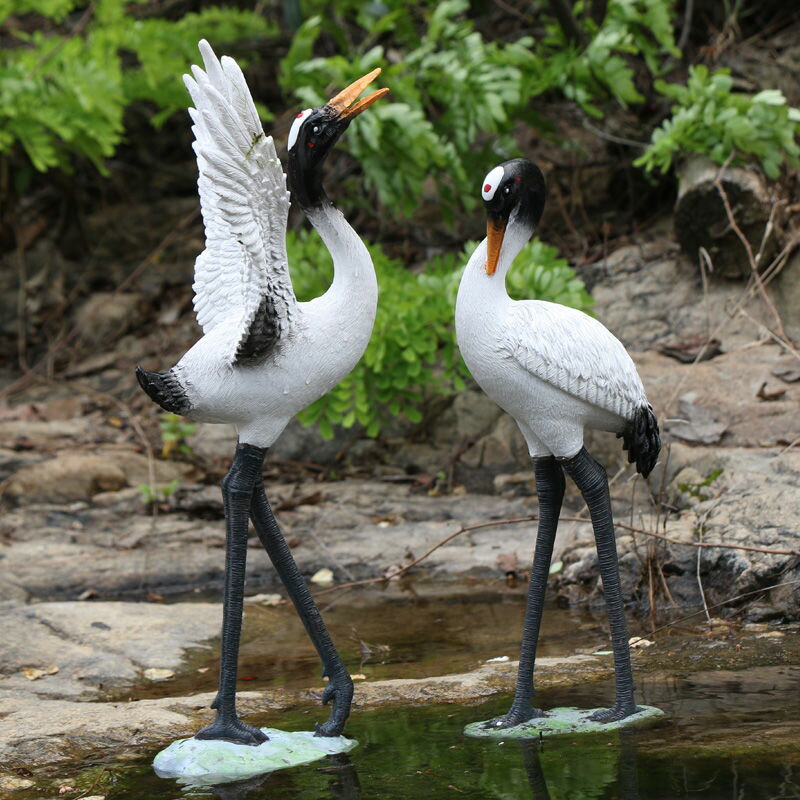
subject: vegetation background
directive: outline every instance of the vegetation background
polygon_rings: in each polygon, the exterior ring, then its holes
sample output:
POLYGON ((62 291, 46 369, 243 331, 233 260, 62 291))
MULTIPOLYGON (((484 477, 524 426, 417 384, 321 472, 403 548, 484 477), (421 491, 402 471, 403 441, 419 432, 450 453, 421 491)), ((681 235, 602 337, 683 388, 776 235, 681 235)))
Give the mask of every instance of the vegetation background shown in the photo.
MULTIPOLYGON (((798 13, 783 3, 740 0, 577 0, 404 2, 400 0, 295 0, 219 5, 191 0, 92 0, 1 0, 0 5, 0 257, 4 261, 0 305, 0 369, 6 394, 38 375, 51 379, 77 370, 111 342, 119 359, 166 366, 193 340, 186 328, 193 259, 202 247, 185 91, 180 78, 198 58, 196 43, 202 36, 243 64, 266 126, 281 147, 297 109, 323 103, 329 94, 377 65, 392 94, 353 124, 328 167, 328 191, 371 246, 382 290, 375 335, 358 369, 302 417, 328 437, 337 424, 376 436, 397 416, 417 425, 437 400, 462 388, 466 373, 453 341, 452 307, 461 267, 483 224, 477 189, 485 172, 499 161, 522 154, 541 162, 550 183, 550 204, 540 239, 529 244, 513 274, 511 291, 591 309, 580 268, 671 211, 676 194, 675 168, 690 154, 700 153, 718 164, 748 164, 774 181, 788 181, 799 157, 800 114, 782 92, 798 90, 770 60, 776 45, 757 49, 769 37, 797 29, 798 13), (86 333, 111 304, 120 312, 99 335, 86 333)), ((330 275, 329 257, 300 214, 293 212, 288 240, 294 285, 302 299, 323 292, 330 275)), ((130 381, 108 379, 101 389, 140 405, 130 381)))

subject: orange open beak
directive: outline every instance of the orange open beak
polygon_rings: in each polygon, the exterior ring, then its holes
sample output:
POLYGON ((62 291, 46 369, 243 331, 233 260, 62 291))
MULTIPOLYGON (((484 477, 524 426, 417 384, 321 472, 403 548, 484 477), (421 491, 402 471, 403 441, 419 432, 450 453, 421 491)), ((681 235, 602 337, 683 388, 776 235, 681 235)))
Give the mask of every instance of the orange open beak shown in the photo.
POLYGON ((351 105, 361 93, 381 72, 381 68, 377 68, 351 84, 329 100, 327 105, 335 111, 340 117, 347 118, 355 117, 373 104, 391 90, 387 88, 382 88, 365 97, 351 105))
POLYGON ((496 271, 498 262, 506 228, 506 220, 499 219, 497 220, 490 219, 487 220, 487 258, 485 268, 487 275, 493 275, 496 271))

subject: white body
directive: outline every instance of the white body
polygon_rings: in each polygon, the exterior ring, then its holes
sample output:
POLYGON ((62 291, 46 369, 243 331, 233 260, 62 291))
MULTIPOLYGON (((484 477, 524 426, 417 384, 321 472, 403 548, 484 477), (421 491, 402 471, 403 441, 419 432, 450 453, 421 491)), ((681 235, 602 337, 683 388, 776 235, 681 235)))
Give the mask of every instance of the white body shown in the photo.
POLYGON ((565 458, 574 456, 582 448, 585 427, 620 433, 637 410, 648 402, 635 366, 621 343, 600 322, 575 309, 544 301, 513 301, 506 291, 505 278, 511 263, 530 237, 530 231, 516 225, 512 215, 504 239, 496 273, 486 274, 486 239, 478 246, 467 264, 458 291, 455 317, 457 338, 463 358, 478 384, 495 402, 516 419, 533 458, 548 455, 565 458))
POLYGON ((200 174, 198 183, 206 232, 206 249, 197 259, 195 273, 195 311, 205 334, 180 360, 173 370, 191 405, 187 418, 198 421, 235 424, 241 442, 267 448, 275 441, 292 417, 334 387, 353 369, 368 344, 376 314, 378 289, 372 261, 367 249, 339 211, 328 204, 308 215, 334 259, 334 282, 325 294, 305 304, 295 301, 288 270, 285 235, 289 202, 285 178, 271 138, 265 136, 241 71, 232 59, 217 60, 207 43, 200 43, 207 72, 193 68, 194 79, 185 79, 196 108, 190 109, 194 122, 195 146, 200 174), (236 354, 265 296, 272 300, 280 327, 280 336, 263 359, 251 365, 237 362, 236 354))
POLYGON ((278 342, 263 362, 253 366, 234 365, 228 357, 232 344, 241 338, 241 331, 235 320, 221 322, 191 348, 176 365, 175 372, 185 389, 193 410, 187 416, 191 420, 236 424, 240 442, 267 448, 275 441, 293 416, 333 388, 354 368, 368 344, 376 313, 378 289, 371 258, 363 244, 338 211, 329 206, 311 219, 334 257, 334 282, 325 294, 307 303, 297 303, 291 320, 278 342))

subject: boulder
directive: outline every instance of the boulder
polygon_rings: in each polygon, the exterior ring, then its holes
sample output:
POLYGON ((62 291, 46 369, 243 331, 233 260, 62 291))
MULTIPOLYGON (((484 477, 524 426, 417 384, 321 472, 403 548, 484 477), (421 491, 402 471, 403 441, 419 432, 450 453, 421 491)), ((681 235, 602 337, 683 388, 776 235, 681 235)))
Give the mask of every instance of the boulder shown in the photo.
MULTIPOLYGON (((64 503, 89 500, 98 493, 116 491, 129 486, 134 487, 149 482, 149 467, 147 459, 144 455, 125 450, 94 453, 86 452, 63 452, 50 459, 24 466, 0 484, 0 496, 13 503, 64 503)), ((181 479, 193 470, 190 466, 179 462, 155 461, 154 466, 157 483, 166 483, 181 479)))
POLYGON ((77 323, 80 327, 79 338, 89 344, 104 344, 110 341, 117 341, 122 335, 142 321, 140 307, 142 298, 138 293, 110 292, 95 292, 86 300, 77 313, 77 323))
MULTIPOLYGON (((800 479, 800 452, 765 448, 706 449, 673 443, 656 471, 654 485, 664 481, 667 488, 666 501, 676 510, 659 532, 674 541, 666 542, 638 534, 634 537, 618 528, 618 545, 622 583, 628 600, 647 601, 649 589, 642 559, 655 558, 665 578, 671 599, 680 605, 699 603, 701 598, 696 575, 698 556, 697 541, 722 545, 700 549, 700 577, 708 605, 732 601, 729 610, 745 605, 754 598, 751 593, 764 590, 752 619, 796 620, 800 589, 800 533, 796 524, 800 514, 800 497, 795 489, 800 479), (737 546, 751 547, 755 550, 733 549, 737 546)), ((590 545, 579 539, 564 555, 565 570, 557 577, 561 591, 573 600, 599 599, 600 583, 591 580, 593 569, 590 545)), ((660 580, 654 587, 658 604, 668 602, 660 580)), ((643 515, 640 525, 646 530, 654 524, 643 515)))
POLYGON ((5 499, 19 503, 41 502, 58 503, 90 499, 95 493, 118 490, 127 485, 126 473, 114 459, 89 453, 63 453, 50 460, 24 467, 0 485, 0 490, 5 499))

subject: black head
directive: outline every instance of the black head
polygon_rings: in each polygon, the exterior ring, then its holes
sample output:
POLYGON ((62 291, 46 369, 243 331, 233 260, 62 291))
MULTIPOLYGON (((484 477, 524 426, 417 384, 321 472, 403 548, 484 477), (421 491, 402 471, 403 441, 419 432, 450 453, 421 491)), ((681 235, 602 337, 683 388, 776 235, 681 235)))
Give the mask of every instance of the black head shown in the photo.
POLYGON ((290 130, 287 144, 288 154, 288 175, 291 189, 301 207, 306 208, 320 205, 325 198, 321 182, 321 166, 341 135, 355 117, 387 93, 389 89, 381 89, 351 105, 361 92, 382 70, 377 69, 353 83, 329 101, 325 106, 302 111, 295 119, 290 130))
POLYGON ((482 186, 482 196, 487 213, 487 226, 488 246, 486 272, 491 275, 495 272, 507 224, 515 211, 514 223, 526 227, 531 234, 542 216, 545 202, 545 182, 541 171, 537 165, 527 159, 517 158, 505 162, 493 168, 485 177, 482 186))

